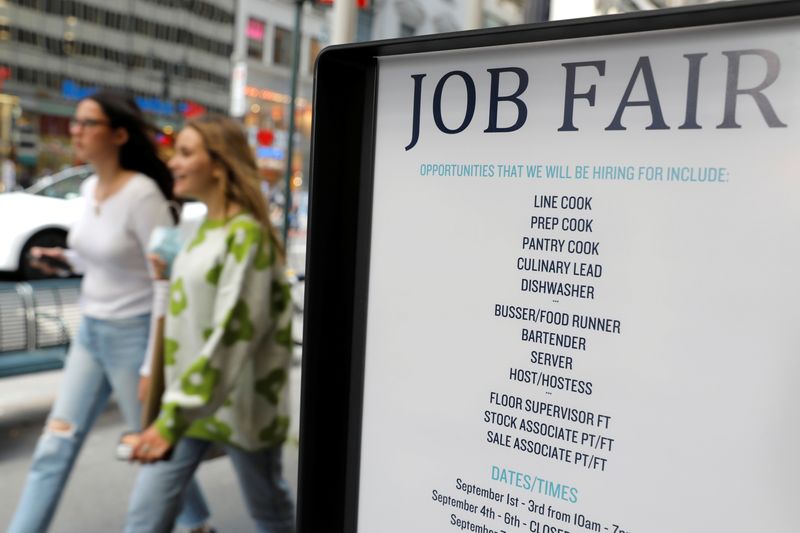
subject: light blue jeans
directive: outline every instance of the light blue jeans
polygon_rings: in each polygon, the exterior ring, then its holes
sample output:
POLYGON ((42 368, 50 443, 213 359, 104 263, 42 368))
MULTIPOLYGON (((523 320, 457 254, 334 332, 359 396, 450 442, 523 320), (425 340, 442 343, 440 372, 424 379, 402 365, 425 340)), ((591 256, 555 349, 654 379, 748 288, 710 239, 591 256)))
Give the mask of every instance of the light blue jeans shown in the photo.
MULTIPOLYGON (((140 430, 141 407, 138 397, 139 370, 145 353, 149 330, 150 314, 126 319, 105 320, 83 317, 76 337, 71 344, 57 398, 49 416, 49 421, 60 421, 70 426, 67 430, 57 431, 47 427, 38 441, 25 485, 8 533, 41 533, 47 530, 55 512, 66 482, 83 443, 98 415, 102 413, 113 390, 127 427, 134 431, 140 430)), ((192 480, 187 491, 179 523, 187 527, 199 526, 209 518, 209 510, 198 485, 192 480)), ((113 456, 113 450, 109 449, 109 461, 113 456)))
MULTIPOLYGON (((211 442, 183 436, 177 443, 170 459, 142 466, 135 483, 126 520, 125 533, 168 533, 178 511, 183 493, 197 468, 212 446, 211 442)), ((254 452, 247 452, 233 446, 225 446, 225 451, 232 462, 250 515, 256 521, 258 533, 292 533, 294 529, 294 507, 287 483, 282 477, 281 448, 270 448, 254 452)))

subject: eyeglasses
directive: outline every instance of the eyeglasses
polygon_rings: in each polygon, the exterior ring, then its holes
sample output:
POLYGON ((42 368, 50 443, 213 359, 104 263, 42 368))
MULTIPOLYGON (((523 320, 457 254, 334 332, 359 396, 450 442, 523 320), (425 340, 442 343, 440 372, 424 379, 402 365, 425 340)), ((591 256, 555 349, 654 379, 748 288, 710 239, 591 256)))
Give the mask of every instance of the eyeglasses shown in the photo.
POLYGON ((106 120, 102 119, 82 119, 72 118, 69 123, 69 128, 72 130, 81 130, 85 128, 91 128, 110 123, 106 120))

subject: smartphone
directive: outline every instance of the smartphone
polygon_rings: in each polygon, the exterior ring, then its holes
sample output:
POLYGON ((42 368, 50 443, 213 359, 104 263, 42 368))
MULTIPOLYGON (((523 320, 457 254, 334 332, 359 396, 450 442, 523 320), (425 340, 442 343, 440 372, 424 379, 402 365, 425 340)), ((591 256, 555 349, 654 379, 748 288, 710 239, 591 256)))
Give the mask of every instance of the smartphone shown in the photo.
POLYGON ((132 444, 120 441, 117 445, 115 451, 115 456, 117 460, 124 461, 129 461, 132 459, 134 447, 132 444))
POLYGON ((134 448, 138 440, 136 432, 124 432, 119 439, 115 451, 115 458, 121 461, 128 461, 132 460, 134 448))
MULTIPOLYGON (((132 432, 127 432, 122 434, 117 444, 115 451, 115 458, 121 461, 132 461, 133 453, 135 447, 138 442, 138 433, 132 432)), ((175 447, 168 449, 168 451, 160 460, 166 461, 171 459, 175 447)))
POLYGON ((29 256, 32 261, 38 261, 43 263, 55 269, 60 271, 64 271, 67 273, 71 273, 72 271, 71 265, 65 261, 46 255, 41 255, 43 256, 37 257, 29 256))

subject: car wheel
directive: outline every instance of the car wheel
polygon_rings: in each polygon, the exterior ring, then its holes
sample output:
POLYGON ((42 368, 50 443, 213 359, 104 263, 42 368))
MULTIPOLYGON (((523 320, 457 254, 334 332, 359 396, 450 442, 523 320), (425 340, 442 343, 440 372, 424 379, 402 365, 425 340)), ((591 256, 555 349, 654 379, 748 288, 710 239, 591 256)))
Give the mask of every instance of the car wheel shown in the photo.
POLYGON ((29 253, 32 247, 57 247, 66 248, 67 234, 64 230, 51 229, 45 230, 32 236, 24 246, 21 254, 18 273, 21 279, 40 279, 49 277, 30 265, 29 253))

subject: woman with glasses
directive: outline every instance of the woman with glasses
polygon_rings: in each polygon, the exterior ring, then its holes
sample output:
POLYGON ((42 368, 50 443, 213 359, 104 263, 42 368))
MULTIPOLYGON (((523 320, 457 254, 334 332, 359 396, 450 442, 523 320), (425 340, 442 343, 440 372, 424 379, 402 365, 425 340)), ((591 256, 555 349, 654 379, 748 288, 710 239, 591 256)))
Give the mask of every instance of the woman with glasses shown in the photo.
MULTIPOLYGON (((32 264, 49 275, 67 269, 83 273, 81 288, 81 319, 79 330, 70 347, 57 397, 36 447, 25 486, 9 529, 9 533, 41 533, 48 529, 76 458, 90 429, 113 393, 126 424, 133 431, 140 427, 139 374, 147 347, 154 291, 146 257, 150 234, 156 226, 176 224, 178 215, 170 208, 173 198, 171 173, 159 158, 148 126, 134 99, 108 92, 99 92, 81 101, 69 126, 76 157, 91 164, 96 172, 81 185, 86 208, 68 235, 69 251, 58 248, 35 248, 31 250, 32 264)), ((205 531, 209 512, 197 485, 191 482, 180 522, 190 529, 205 531)))
POLYGON ((204 456, 215 444, 224 447, 233 464, 250 514, 261 533, 287 533, 293 531, 293 502, 282 474, 281 449, 289 427, 287 388, 291 350, 291 297, 285 274, 284 252, 267 215, 256 162, 241 127, 229 118, 211 117, 190 122, 177 137, 175 154, 168 163, 175 179, 175 192, 178 197, 200 199, 207 207, 207 218, 173 263, 164 338, 165 391, 157 421, 140 435, 133 457, 142 462, 132 496, 125 529, 127 533, 169 533, 184 491, 204 456))

